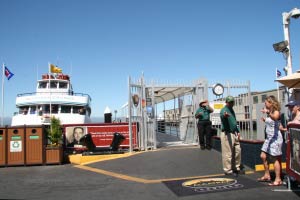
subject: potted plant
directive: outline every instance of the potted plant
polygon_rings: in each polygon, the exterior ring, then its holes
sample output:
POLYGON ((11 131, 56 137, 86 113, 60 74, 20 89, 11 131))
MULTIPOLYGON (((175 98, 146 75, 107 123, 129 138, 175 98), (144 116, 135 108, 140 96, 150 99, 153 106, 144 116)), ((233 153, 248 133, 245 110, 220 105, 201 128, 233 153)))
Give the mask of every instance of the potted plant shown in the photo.
POLYGON ((46 155, 46 164, 61 164, 62 162, 63 157, 62 138, 62 132, 61 123, 59 119, 54 117, 52 117, 50 122, 50 128, 49 126, 46 130, 47 136, 46 155))

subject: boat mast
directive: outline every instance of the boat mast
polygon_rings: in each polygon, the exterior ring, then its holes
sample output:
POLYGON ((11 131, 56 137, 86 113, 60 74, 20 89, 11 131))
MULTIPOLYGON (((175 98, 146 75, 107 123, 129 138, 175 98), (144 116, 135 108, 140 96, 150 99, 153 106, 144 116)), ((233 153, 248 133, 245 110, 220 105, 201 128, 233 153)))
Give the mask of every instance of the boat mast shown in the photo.
POLYGON ((4 115, 4 64, 3 62, 2 69, 2 106, 1 104, 2 108, 2 112, 1 115, 2 113, 1 120, 1 126, 3 126, 4 120, 3 121, 4 115))

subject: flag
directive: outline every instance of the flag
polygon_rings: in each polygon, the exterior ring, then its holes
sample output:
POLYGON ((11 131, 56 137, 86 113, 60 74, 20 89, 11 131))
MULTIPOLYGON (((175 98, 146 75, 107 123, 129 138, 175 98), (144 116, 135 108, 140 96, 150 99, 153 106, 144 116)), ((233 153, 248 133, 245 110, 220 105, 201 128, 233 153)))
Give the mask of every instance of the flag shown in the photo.
POLYGON ((279 71, 277 68, 276 73, 277 78, 281 76, 281 74, 280 69, 279 71))
POLYGON ((53 73, 62 73, 62 69, 52 64, 50 64, 50 72, 53 73))
POLYGON ((5 66, 4 71, 5 69, 4 73, 8 80, 13 76, 15 75, 5 66))

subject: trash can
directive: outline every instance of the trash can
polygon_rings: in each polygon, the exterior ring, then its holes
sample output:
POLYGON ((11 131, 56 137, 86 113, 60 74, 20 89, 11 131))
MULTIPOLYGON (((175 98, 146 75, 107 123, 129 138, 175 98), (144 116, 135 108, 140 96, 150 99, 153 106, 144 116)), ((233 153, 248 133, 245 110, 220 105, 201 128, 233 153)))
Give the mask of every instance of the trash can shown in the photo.
POLYGON ((104 123, 112 123, 112 114, 109 108, 107 106, 104 112, 104 123))
POLYGON ((122 134, 118 133, 114 133, 113 139, 111 144, 110 146, 112 151, 118 151, 120 145, 125 139, 125 138, 122 134))
POLYGON ((105 119, 104 123, 112 123, 112 113, 105 113, 104 116, 104 121, 105 119))
POLYGON ((31 165, 39 164, 43 164, 43 142, 44 140, 43 135, 43 130, 44 130, 42 126, 38 127, 26 127, 25 132, 26 130, 26 164, 31 165))
POLYGON ((0 166, 6 166, 6 154, 7 150, 6 139, 6 128, 2 127, 0 129, 0 166))
POLYGON ((25 134, 24 127, 11 127, 7 128, 7 146, 8 144, 7 153, 7 165, 24 165, 25 163, 25 147, 24 149, 25 142, 24 144, 25 134))

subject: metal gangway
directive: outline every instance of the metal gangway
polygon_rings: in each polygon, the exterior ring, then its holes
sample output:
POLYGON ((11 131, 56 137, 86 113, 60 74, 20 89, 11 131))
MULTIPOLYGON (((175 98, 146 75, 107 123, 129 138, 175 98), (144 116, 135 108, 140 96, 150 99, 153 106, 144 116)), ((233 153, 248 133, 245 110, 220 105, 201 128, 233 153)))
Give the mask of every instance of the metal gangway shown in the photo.
POLYGON ((234 96, 235 100, 235 107, 234 107, 241 131, 243 139, 255 139, 257 134, 253 130, 253 109, 252 98, 250 90, 250 81, 214 81, 210 82, 203 78, 194 81, 186 82, 154 81, 156 80, 146 81, 142 75, 141 77, 135 80, 128 78, 128 103, 125 107, 127 115, 126 117, 129 123, 137 122, 139 124, 138 141, 140 150, 150 150, 155 149, 160 146, 158 140, 165 134, 172 137, 168 138, 175 138, 174 141, 182 144, 189 145, 198 143, 197 122, 194 116, 195 111, 197 110, 200 99, 208 99, 215 111, 212 113, 211 118, 213 125, 217 130, 219 135, 220 131, 221 133, 219 112, 225 104, 225 98, 229 95, 234 96), (215 90, 220 84, 224 91, 220 94, 216 94, 215 90))

